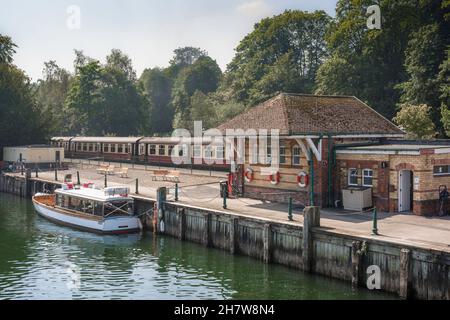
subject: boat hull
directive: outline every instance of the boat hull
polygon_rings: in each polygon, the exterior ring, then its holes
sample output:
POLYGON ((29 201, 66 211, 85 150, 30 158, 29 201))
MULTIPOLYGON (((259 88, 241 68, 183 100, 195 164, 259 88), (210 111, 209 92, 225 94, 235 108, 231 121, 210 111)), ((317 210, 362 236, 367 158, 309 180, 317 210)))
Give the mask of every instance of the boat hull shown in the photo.
POLYGON ((33 204, 38 214, 43 217, 53 222, 63 225, 83 230, 101 234, 119 234, 134 233, 138 232, 142 229, 142 225, 138 217, 114 217, 98 220, 93 220, 85 218, 69 215, 59 211, 58 209, 39 203, 37 200, 33 199, 33 204))

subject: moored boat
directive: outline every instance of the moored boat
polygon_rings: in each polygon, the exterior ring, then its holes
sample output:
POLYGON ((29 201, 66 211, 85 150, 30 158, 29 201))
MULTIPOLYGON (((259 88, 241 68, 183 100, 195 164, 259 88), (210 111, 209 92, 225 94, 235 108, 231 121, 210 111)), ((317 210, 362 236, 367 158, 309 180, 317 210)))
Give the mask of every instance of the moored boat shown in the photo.
POLYGON ((139 232, 142 228, 141 220, 135 215, 133 210, 134 202, 133 198, 129 197, 129 188, 125 187, 113 187, 102 189, 96 189, 93 184, 89 184, 82 186, 74 186, 71 184, 64 184, 61 189, 56 189, 54 194, 36 194, 33 198, 33 203, 38 214, 56 223, 97 233, 108 234, 118 234, 139 232))

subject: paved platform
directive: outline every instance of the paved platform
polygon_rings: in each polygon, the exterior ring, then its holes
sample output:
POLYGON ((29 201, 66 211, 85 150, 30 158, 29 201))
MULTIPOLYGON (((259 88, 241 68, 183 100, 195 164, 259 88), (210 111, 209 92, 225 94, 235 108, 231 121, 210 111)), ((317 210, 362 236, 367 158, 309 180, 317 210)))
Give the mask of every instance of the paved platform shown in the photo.
MULTIPOLYGON (((337 232, 377 239, 443 251, 450 252, 450 217, 436 217, 430 218, 404 214, 378 213, 378 220, 379 236, 372 236, 372 216, 370 212, 362 214, 331 209, 322 209, 321 214, 321 227, 337 232)), ((302 224, 303 220, 300 207, 294 210, 294 221, 289 221, 287 215, 288 207, 284 204, 263 202, 258 200, 244 198, 227 200, 227 210, 222 209, 223 201, 219 194, 219 181, 226 179, 226 173, 222 172, 180 169, 179 202, 183 204, 223 211, 290 224, 302 224)), ((139 178, 139 196, 152 198, 156 198, 156 192, 158 188, 164 186, 169 188, 168 200, 174 200, 174 183, 165 181, 152 181, 151 170, 160 168, 148 166, 137 166, 133 169, 129 169, 128 178, 121 178, 117 175, 108 175, 108 186, 125 185, 130 186, 131 192, 135 192, 135 181, 139 178)), ((104 183, 104 176, 96 173, 96 164, 83 163, 82 167, 79 163, 66 171, 58 172, 58 180, 62 182, 64 174, 71 173, 76 181, 76 171, 80 172, 81 183, 91 182, 103 187, 104 183)), ((54 181, 54 172, 40 172, 38 178, 54 181)), ((118 172, 120 166, 116 164, 118 172)))

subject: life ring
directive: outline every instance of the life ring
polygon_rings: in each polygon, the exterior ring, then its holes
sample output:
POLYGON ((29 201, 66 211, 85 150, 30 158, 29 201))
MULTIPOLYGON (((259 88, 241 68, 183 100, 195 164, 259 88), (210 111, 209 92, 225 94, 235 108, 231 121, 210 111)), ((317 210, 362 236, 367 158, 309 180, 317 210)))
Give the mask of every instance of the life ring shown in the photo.
POLYGON ((298 185, 302 188, 305 188, 309 183, 309 177, 307 173, 305 172, 300 172, 297 176, 297 181, 298 185))
POLYGON ((244 174, 245 183, 246 182, 248 183, 252 182, 254 177, 253 176, 253 170, 251 168, 247 168, 244 174))
POLYGON ((269 180, 272 185, 278 185, 280 181, 280 174, 281 173, 277 172, 273 174, 272 173, 269 177, 269 180))

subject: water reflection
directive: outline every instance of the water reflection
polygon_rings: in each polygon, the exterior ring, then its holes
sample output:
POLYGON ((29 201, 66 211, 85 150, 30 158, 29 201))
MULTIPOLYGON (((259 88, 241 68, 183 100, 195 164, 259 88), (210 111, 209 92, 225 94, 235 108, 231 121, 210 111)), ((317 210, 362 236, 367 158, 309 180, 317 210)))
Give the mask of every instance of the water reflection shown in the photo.
POLYGON ((365 290, 352 291, 349 284, 321 277, 304 274, 298 271, 274 265, 267 265, 247 257, 232 256, 225 252, 165 237, 156 237, 150 233, 115 236, 107 235, 103 236, 59 226, 36 215, 30 202, 12 196, 0 194, 0 298, 33 299, 242 299, 381 299, 393 297, 378 294, 365 290))

